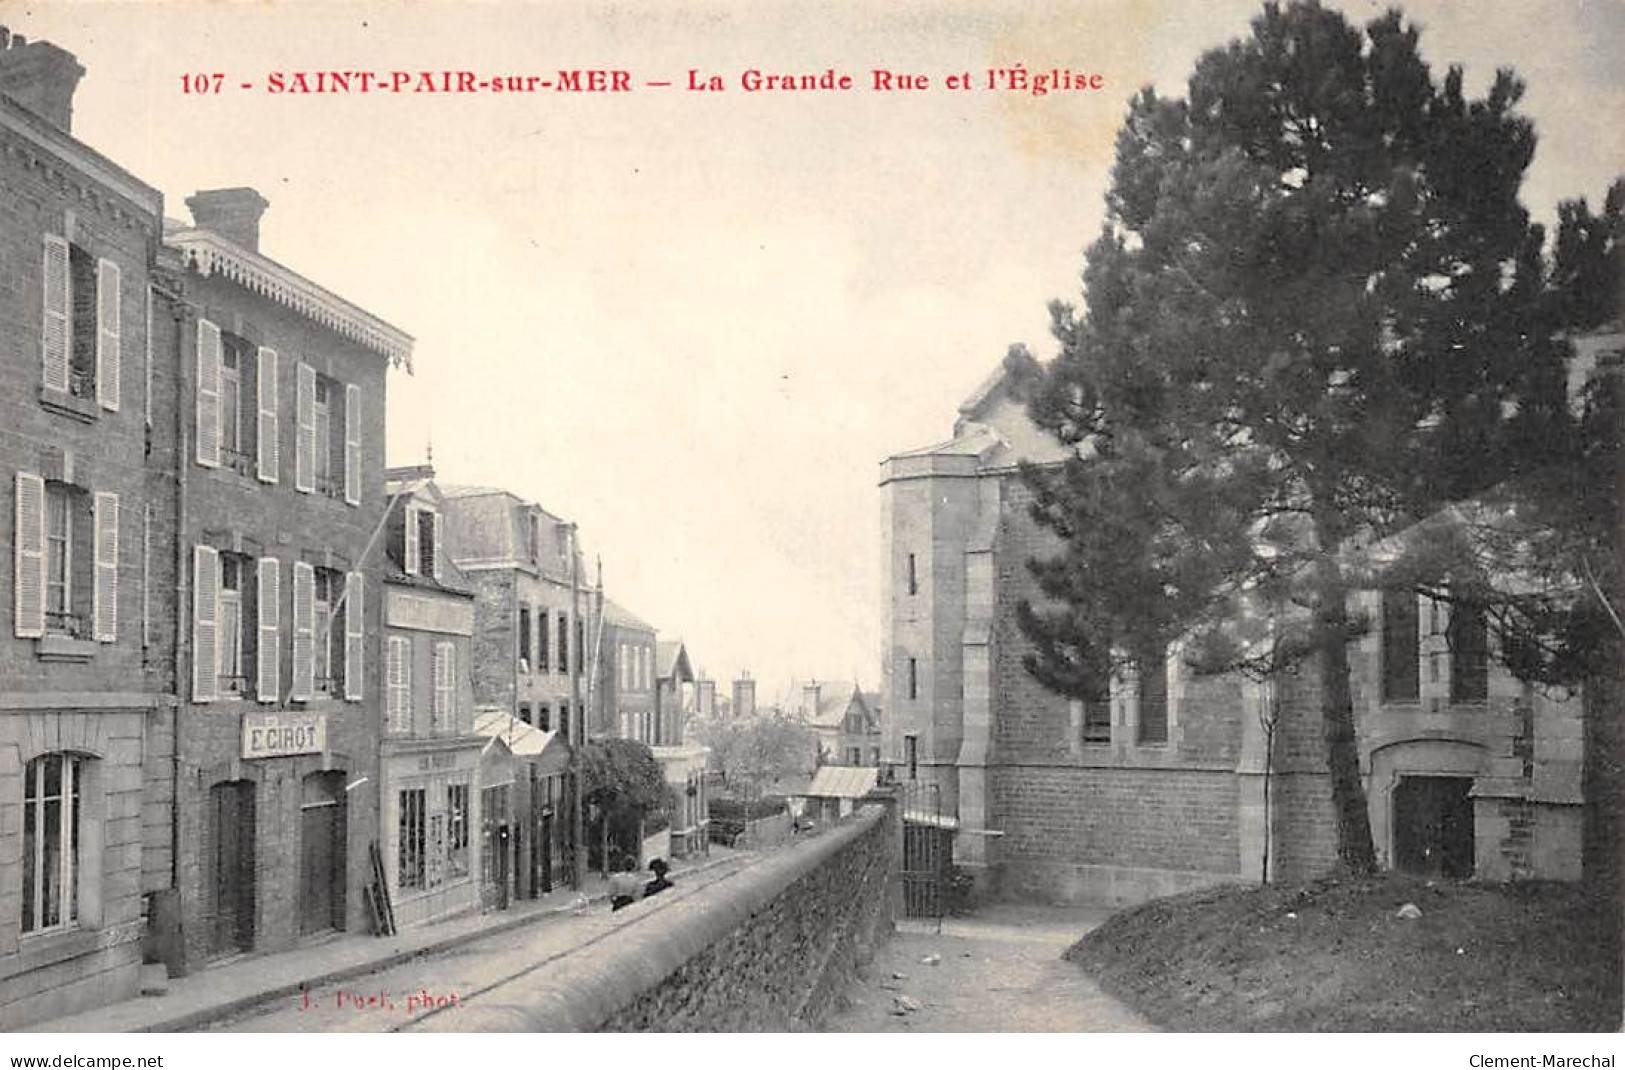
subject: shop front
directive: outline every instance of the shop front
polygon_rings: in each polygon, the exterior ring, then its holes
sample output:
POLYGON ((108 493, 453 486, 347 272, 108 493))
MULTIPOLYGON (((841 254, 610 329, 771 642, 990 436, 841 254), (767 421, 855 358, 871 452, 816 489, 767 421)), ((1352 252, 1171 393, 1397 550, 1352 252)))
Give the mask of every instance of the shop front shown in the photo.
POLYGON ((474 785, 483 739, 465 736, 430 740, 389 740, 384 743, 381 769, 384 782, 384 862, 389 878, 395 923, 399 929, 440 919, 479 907, 480 887, 474 876, 481 872, 484 849, 474 821, 474 785))

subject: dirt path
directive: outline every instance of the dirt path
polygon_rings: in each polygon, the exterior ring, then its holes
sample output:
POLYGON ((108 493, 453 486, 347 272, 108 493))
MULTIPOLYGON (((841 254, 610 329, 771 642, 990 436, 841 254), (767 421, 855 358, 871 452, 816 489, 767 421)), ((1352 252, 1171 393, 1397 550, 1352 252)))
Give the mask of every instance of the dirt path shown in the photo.
POLYGON ((1099 989, 1080 968, 1059 958, 1064 950, 1108 915, 1106 909, 1015 906, 990 906, 972 918, 945 919, 940 936, 932 923, 899 922, 899 931, 881 948, 866 975, 851 991, 851 1005, 827 1024, 826 1030, 844 1032, 1059 1032, 1144 1031, 1152 1026, 1099 989), (938 955, 935 965, 921 961, 938 955))

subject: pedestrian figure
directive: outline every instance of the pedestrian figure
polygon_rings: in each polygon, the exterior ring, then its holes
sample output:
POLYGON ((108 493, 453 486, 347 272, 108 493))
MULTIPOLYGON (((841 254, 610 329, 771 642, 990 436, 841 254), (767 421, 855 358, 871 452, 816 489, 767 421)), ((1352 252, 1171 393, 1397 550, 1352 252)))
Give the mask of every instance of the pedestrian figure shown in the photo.
POLYGON ((673 886, 673 882, 666 878, 670 866, 662 859, 657 858, 650 863, 650 870, 655 874, 654 878, 646 883, 643 888, 643 896, 648 897, 659 893, 673 886))
POLYGON ((610 880, 612 913, 630 905, 644 894, 644 887, 635 869, 635 865, 630 859, 624 859, 616 864, 616 872, 611 875, 610 880))

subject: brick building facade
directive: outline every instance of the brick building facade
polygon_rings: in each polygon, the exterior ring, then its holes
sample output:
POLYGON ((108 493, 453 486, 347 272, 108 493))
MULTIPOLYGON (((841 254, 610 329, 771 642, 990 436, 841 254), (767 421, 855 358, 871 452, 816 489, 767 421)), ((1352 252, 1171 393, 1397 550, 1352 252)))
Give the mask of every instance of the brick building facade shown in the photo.
POLYGON ((362 888, 372 877, 368 847, 379 835, 381 661, 386 371, 410 358, 411 338, 259 252, 259 218, 267 203, 251 189, 205 191, 187 199, 196 225, 171 225, 165 241, 178 262, 176 314, 164 320, 159 342, 177 366, 181 556, 185 562, 179 586, 181 693, 176 781, 179 842, 185 846, 178 868, 180 966, 191 968, 219 956, 287 948, 314 934, 366 926, 362 888))
POLYGON ((173 427, 153 395, 152 268, 161 236, 162 202, 158 192, 71 136, 72 97, 83 70, 70 54, 46 42, 27 42, 0 29, 0 276, 0 461, 9 500, 0 513, 0 539, 10 548, 0 643, 0 1029, 134 995, 141 959, 144 895, 170 883, 169 770, 144 762, 144 748, 165 749, 172 735, 172 631, 166 617, 174 576, 173 427))
MULTIPOLYGON (((956 863, 975 875, 983 893, 1015 897, 1128 901, 1223 881, 1259 878, 1268 842, 1271 877, 1294 880, 1323 872, 1335 861, 1335 833, 1313 665, 1262 686, 1235 676, 1196 676, 1173 645, 1162 665, 1114 680, 1109 701, 1082 704, 1047 691, 1025 670, 1021 658, 1030 648, 1015 619, 1018 602, 1042 600, 1026 564, 1053 547, 1051 534, 1035 526, 1016 462, 1051 463, 1060 450, 1027 419, 1019 384, 1000 371, 961 408, 951 441, 889 458, 883 466, 885 758, 904 782, 938 786, 956 863), (1264 804, 1265 747, 1260 712, 1279 708, 1268 812, 1264 804)), ((1581 702, 1525 687, 1500 668, 1482 620, 1449 621, 1449 606, 1417 596, 1358 592, 1350 605, 1377 623, 1349 648, 1360 757, 1380 864, 1446 876, 1574 878, 1580 873, 1581 702)))

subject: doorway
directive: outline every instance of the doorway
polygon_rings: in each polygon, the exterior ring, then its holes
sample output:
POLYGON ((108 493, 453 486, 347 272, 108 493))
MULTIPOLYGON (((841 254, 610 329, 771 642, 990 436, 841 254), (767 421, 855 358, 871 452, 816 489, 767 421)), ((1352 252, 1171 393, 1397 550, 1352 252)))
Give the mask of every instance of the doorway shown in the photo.
POLYGON ((300 924, 302 936, 344 928, 347 843, 344 795, 344 774, 340 772, 320 772, 305 776, 302 787, 301 818, 300 924))
POLYGON ((219 957, 253 950, 255 935, 256 884, 255 853, 255 783, 239 780, 218 783, 211 788, 209 802, 210 825, 211 903, 212 911, 207 928, 209 957, 219 957))
POLYGON ((1462 776, 1402 776, 1393 790, 1394 856, 1396 868, 1404 872, 1425 876, 1458 879, 1470 877, 1474 869, 1474 822, 1470 791, 1474 779, 1462 776))

